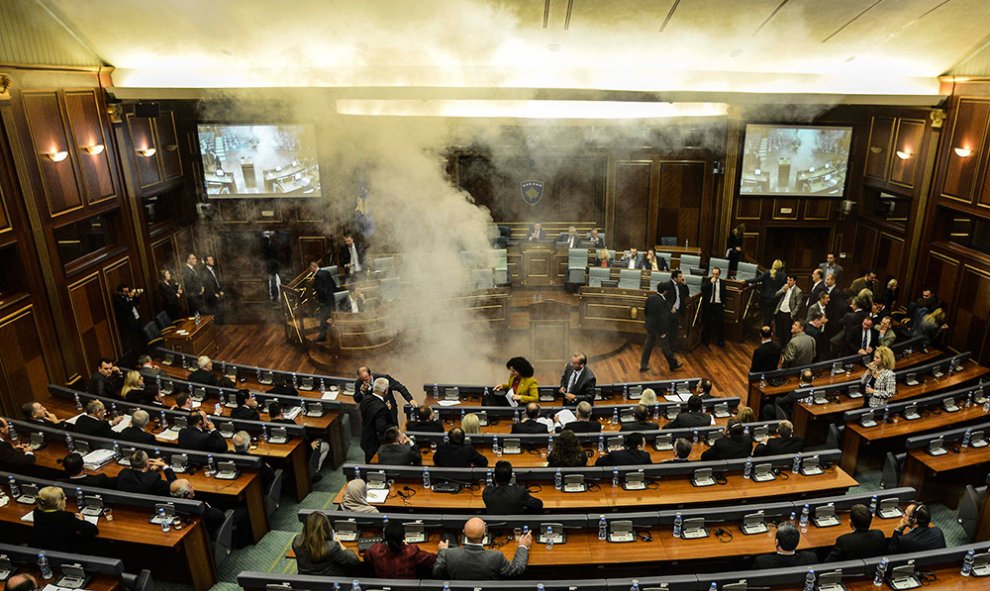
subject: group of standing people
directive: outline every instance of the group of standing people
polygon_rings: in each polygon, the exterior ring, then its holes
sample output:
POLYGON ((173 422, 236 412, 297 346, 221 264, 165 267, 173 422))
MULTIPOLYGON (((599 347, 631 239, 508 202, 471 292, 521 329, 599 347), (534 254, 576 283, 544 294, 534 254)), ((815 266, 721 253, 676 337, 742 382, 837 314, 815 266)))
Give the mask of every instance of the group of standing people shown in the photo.
POLYGON ((205 255, 201 265, 197 255, 190 253, 181 269, 181 285, 170 269, 161 269, 158 288, 161 305, 172 320, 187 316, 194 316, 198 314, 213 314, 218 322, 222 322, 224 304, 226 295, 221 274, 212 255, 205 255))

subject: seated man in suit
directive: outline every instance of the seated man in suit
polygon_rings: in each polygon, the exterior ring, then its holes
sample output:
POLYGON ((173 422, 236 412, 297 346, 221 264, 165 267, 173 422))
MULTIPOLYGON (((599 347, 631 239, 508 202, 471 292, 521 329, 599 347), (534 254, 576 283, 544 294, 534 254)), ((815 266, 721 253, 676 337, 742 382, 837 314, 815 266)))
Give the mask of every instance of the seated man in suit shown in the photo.
POLYGON ((659 429, 659 424, 649 421, 649 411, 645 405, 639 404, 634 409, 634 420, 629 422, 622 423, 620 427, 620 431, 635 431, 654 430, 659 429))
POLYGON ((879 337, 878 333, 874 328, 874 324, 873 319, 868 316, 863 318, 861 325, 861 330, 855 335, 856 341, 850 343, 850 348, 859 347, 855 350, 860 356, 872 355, 879 344, 879 337))
POLYGON ((781 352, 781 347, 772 338, 772 331, 770 327, 763 325, 760 330, 761 344, 754 350, 749 371, 751 373, 764 373, 773 371, 777 369, 779 364, 781 352))
POLYGON ((471 444, 466 443, 464 431, 459 428, 452 428, 448 434, 448 441, 441 442, 434 456, 434 464, 439 467, 487 467, 488 459, 473 448, 471 444))
POLYGON ((702 454, 701 459, 705 461, 711 461, 735 459, 740 459, 748 457, 752 454, 753 444, 751 436, 745 433, 745 426, 735 419, 729 419, 724 436, 716 440, 712 446, 702 454))
POLYGON ((527 488, 521 485, 511 484, 513 470, 510 462, 503 460, 496 462, 494 470, 494 486, 486 486, 483 492, 483 499, 488 515, 516 515, 524 513, 538 513, 542 511, 543 505, 541 500, 531 496, 527 488))
POLYGON ((397 427, 391 426, 384 433, 382 442, 377 451, 377 463, 384 465, 409 466, 422 464, 422 457, 420 449, 403 433, 397 427))
POLYGON ((789 417, 792 415, 793 407, 794 403, 808 395, 799 391, 812 386, 814 379, 814 375, 813 371, 809 369, 805 369, 801 373, 799 384, 795 390, 786 394, 777 395, 773 398, 772 402, 767 404, 762 411, 762 416, 763 420, 776 420, 779 414, 789 417))
POLYGON ((696 386, 695 394, 703 399, 710 398, 712 395, 713 383, 709 378, 704 378, 699 380, 696 386))
POLYGON ((406 432, 419 433, 428 432, 437 433, 443 433, 444 429, 443 424, 437 419, 431 406, 427 405, 420 405, 415 411, 413 415, 416 419, 407 422, 406 427, 406 432))
POLYGON ((645 439, 641 433, 632 432, 624 436, 624 445, 625 449, 611 452, 601 456, 596 461, 595 466, 618 466, 631 465, 652 464, 652 460, 650 454, 642 449, 644 445, 645 439))
POLYGON ((587 367, 587 356, 583 353, 573 353, 569 364, 565 368, 561 378, 559 391, 563 396, 563 405, 572 407, 582 402, 594 403, 594 393, 597 379, 592 370, 587 367))
POLYGON ((619 267, 627 269, 638 269, 641 267, 642 259, 642 255, 638 252, 636 248, 631 248, 623 254, 619 267))
POLYGON ((62 459, 62 466, 64 471, 64 475, 61 480, 75 486, 83 486, 112 489, 116 488, 116 478, 112 478, 102 473, 86 474, 84 470, 84 463, 82 455, 76 452, 69 454, 62 459))
POLYGON ((189 415, 187 426, 179 431, 178 443, 179 447, 213 453, 223 453, 228 451, 227 442, 213 424, 202 411, 192 411, 189 415))
POLYGON ((528 241, 537 241, 545 239, 545 234, 541 223, 535 223, 531 228, 530 232, 527 238, 528 241))
MULTIPOLYGON (((574 412, 576 419, 565 426, 575 433, 597 433, 602 431, 602 425, 596 421, 591 420, 592 414, 592 405, 587 402, 580 402, 577 406, 574 412)), ((555 427, 556 431, 561 431, 561 425, 555 427)))
POLYGON ((150 459, 144 450, 135 450, 130 456, 130 466, 121 470, 117 478, 117 489, 123 492, 169 497, 169 484, 176 479, 174 472, 161 458, 150 459), (160 477, 161 472, 165 477, 165 481, 160 477))
POLYGON ((182 410, 189 411, 193 410, 193 401, 190 392, 184 389, 175 394, 175 404, 169 410, 182 410))
MULTIPOLYGON (((225 519, 224 512, 204 502, 205 507, 203 517, 210 540, 215 540, 218 532, 225 519)), ((195 491, 190 481, 185 478, 171 480, 169 487, 169 497, 191 500, 197 500, 195 491)), ((235 531, 243 525, 245 530, 250 530, 250 525, 246 511, 239 506, 235 511, 235 531), (240 513, 241 519, 237 520, 240 513)))
POLYGON ((816 356, 816 344, 815 339, 805 333, 805 321, 800 319, 792 321, 791 330, 791 336, 783 350, 781 368, 799 367, 811 364, 816 356))
POLYGON ((260 421, 260 414, 258 410, 258 400, 246 389, 239 389, 236 393, 236 400, 237 406, 230 412, 230 417, 234 419, 256 421, 260 421))
POLYGON ((887 542, 884 531, 870 528, 873 516, 866 505, 856 504, 851 507, 850 514, 850 521, 853 532, 838 537, 834 546, 824 562, 834 562, 850 560, 859 560, 879 556, 886 552, 887 542))
POLYGON ((119 417, 114 418, 109 421, 106 420, 106 410, 102 401, 98 400, 90 400, 85 407, 85 414, 78 417, 75 424, 74 431, 84 435, 90 435, 114 439, 117 434, 112 430, 112 426, 117 425, 123 418, 119 417))
POLYGON ((755 558, 752 568, 756 570, 783 568, 814 564, 818 561, 816 555, 810 551, 803 551, 797 552, 796 549, 800 541, 800 533, 792 524, 783 524, 776 531, 776 553, 761 555, 755 558))
POLYGON ((349 282, 346 287, 347 296, 340 300, 338 311, 346 313, 357 313, 367 311, 369 307, 367 300, 364 294, 359 292, 355 283, 349 282))
POLYGON ((546 434, 552 428, 552 424, 548 424, 548 420, 541 417, 541 407, 537 402, 532 402, 526 405, 526 420, 519 423, 514 423, 511 428, 511 434, 546 434))
POLYGON ((113 360, 102 356, 99 361, 98 370, 92 374, 89 392, 95 396, 112 398, 117 397, 123 384, 123 375, 120 369, 114 365, 113 360))
POLYGON ((604 237, 600 233, 598 228, 593 228, 587 236, 587 240, 592 244, 590 246, 595 249, 601 249, 605 248, 604 237))
POLYGON ((670 422, 663 426, 663 429, 693 428, 700 427, 706 427, 715 424, 714 416, 707 414, 703 412, 703 400, 701 396, 697 395, 693 395, 688 399, 687 406, 687 410, 682 412, 670 422))
POLYGON ((777 425, 777 437, 770 438, 764 443, 757 444, 752 456, 767 456, 793 454, 803 451, 804 447, 804 442, 802 438, 793 435, 793 426, 790 421, 784 420, 777 425))
POLYGON ((674 447, 674 457, 668 460, 663 460, 666 462, 685 462, 690 461, 690 457, 693 447, 691 440, 684 438, 677 438, 674 442, 673 449, 674 447))
POLYGON ((18 573, 10 576, 6 583, 5 591, 38 591, 44 587, 38 584, 38 580, 33 575, 26 573, 18 573))
MULTIPOLYGON (((237 431, 231 439, 234 448, 233 453, 241 455, 250 455, 252 443, 251 435, 245 431, 237 431)), ((271 483, 275 476, 273 468, 265 461, 262 461, 259 471, 265 488, 271 483)))
POLYGON ((40 402, 27 402, 22 407, 22 415, 24 420, 46 426, 53 427, 64 427, 64 424, 40 402))
POLYGON ((139 409, 132 412, 130 425, 121 431, 117 438, 122 441, 153 445, 156 440, 154 435, 145 430, 150 420, 149 414, 143 410, 139 409))
POLYGON ((35 461, 34 453, 30 448, 29 444, 25 443, 16 444, 9 441, 9 426, 5 418, 0 417, 0 470, 15 472, 23 474, 32 472, 35 461))
POLYGON ((574 226, 570 226, 567 232, 562 232, 559 236, 557 240, 558 243, 565 244, 569 248, 579 248, 581 239, 578 234, 576 229, 574 226))
POLYGON ((213 362, 208 356, 202 355, 197 358, 197 370, 191 372, 187 379, 189 382, 207 385, 217 387, 231 388, 235 387, 235 383, 228 376, 218 376, 214 371, 213 362))
POLYGON ((463 531, 466 541, 463 546, 451 548, 446 540, 439 542, 436 561, 433 567, 433 573, 436 578, 459 580, 490 580, 520 576, 525 570, 528 560, 528 553, 533 540, 532 533, 528 532, 521 537, 511 563, 500 550, 485 549, 482 543, 487 531, 487 524, 480 517, 473 517, 466 522, 463 531))
POLYGON ((946 548, 946 542, 942 530, 931 523, 931 513, 927 506, 922 504, 911 504, 905 511, 890 540, 888 552, 893 553, 909 553, 946 548))

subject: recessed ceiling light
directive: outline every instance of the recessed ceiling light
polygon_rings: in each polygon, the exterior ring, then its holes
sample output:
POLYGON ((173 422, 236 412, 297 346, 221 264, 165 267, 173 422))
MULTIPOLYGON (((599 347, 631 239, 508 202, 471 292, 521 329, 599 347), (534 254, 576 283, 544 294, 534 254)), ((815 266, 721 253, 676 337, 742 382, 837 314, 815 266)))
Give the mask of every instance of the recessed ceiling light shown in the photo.
POLYGON ((856 58, 856 56, 849 56, 845 61, 845 63, 849 63, 855 60, 856 58))

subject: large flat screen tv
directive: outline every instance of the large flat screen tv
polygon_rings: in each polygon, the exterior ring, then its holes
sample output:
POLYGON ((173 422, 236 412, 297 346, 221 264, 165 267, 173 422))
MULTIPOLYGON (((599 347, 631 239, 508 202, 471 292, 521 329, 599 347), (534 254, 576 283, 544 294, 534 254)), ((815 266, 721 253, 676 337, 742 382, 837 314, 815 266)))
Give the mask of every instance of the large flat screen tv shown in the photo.
POLYGON ((852 134, 852 127, 749 124, 746 128, 739 188, 740 195, 774 195, 844 197, 845 193, 852 134))
POLYGON ((311 125, 198 124, 198 135, 202 164, 204 188, 209 198, 280 197, 317 197, 321 195, 320 179, 314 129, 311 125))

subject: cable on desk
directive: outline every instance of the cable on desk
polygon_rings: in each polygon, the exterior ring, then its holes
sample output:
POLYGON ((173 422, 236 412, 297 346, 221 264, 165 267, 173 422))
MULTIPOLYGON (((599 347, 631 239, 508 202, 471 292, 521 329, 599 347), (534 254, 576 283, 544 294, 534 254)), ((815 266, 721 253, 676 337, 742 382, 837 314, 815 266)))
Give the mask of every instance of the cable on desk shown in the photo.
POLYGON ((722 528, 716 528, 713 533, 714 537, 722 543, 730 543, 733 539, 733 534, 729 531, 722 528))

